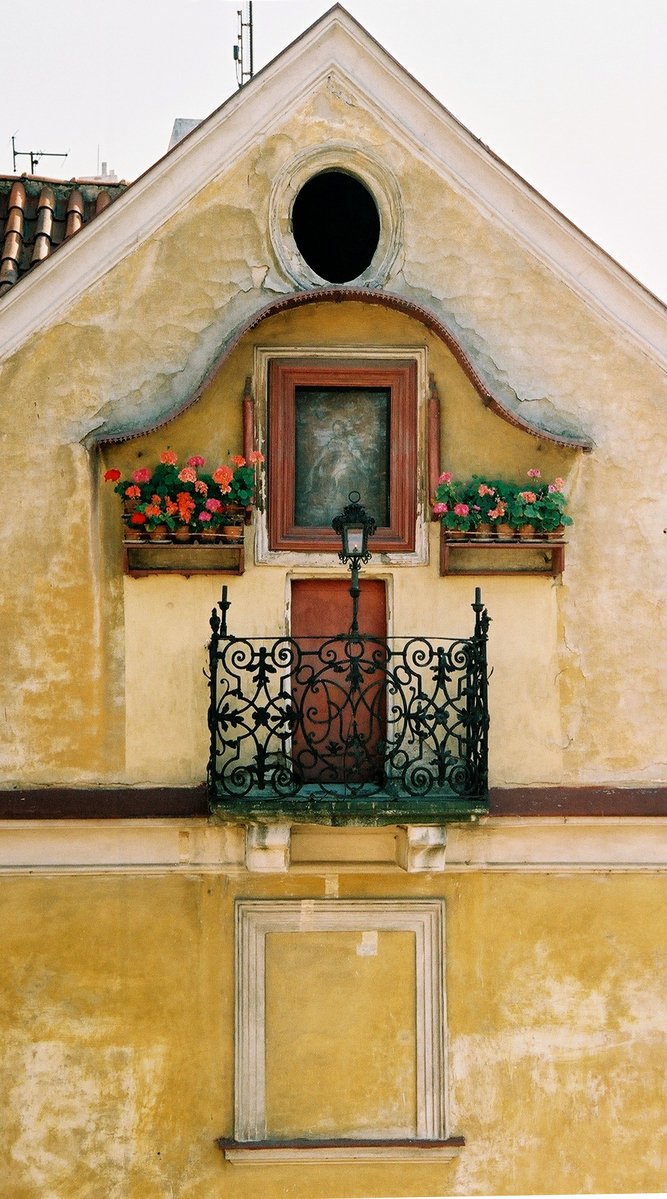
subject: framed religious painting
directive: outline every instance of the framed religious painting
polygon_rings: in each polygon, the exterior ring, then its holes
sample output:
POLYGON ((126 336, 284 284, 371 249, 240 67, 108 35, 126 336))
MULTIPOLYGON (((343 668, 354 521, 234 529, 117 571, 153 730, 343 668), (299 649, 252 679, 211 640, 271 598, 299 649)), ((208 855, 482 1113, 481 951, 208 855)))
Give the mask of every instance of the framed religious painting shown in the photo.
POLYGON ((349 502, 350 492, 358 491, 363 505, 379 526, 373 540, 373 552, 408 552, 414 550, 417 501, 417 369, 414 360, 362 361, 274 359, 269 366, 268 463, 268 519, 269 549, 337 552, 339 539, 331 527, 332 518, 349 502))

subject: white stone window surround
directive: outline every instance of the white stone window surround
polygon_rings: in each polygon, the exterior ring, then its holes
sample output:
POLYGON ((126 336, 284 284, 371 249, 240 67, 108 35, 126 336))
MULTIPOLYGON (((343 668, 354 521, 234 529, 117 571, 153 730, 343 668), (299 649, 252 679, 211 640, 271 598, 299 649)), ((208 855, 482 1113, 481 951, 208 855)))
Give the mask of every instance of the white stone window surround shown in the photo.
POLYGON ((284 165, 274 181, 269 202, 269 230, 274 251, 282 269, 289 280, 300 287, 320 287, 330 282, 313 271, 304 260, 295 242, 292 226, 292 211, 295 199, 304 184, 315 175, 330 171, 340 171, 356 178, 367 188, 376 204, 380 220, 379 244, 367 269, 353 281, 355 285, 381 286, 385 284, 403 245, 403 207, 398 182, 383 160, 368 148, 362 149, 353 142, 338 140, 302 151, 284 165))
MULTIPOLYGON (((268 386, 270 363, 276 359, 302 359, 306 364, 310 361, 332 362, 350 360, 370 366, 379 361, 415 361, 417 369, 417 512, 415 546, 414 552, 384 553, 376 555, 374 564, 393 568, 428 564, 430 517, 426 463, 427 435, 427 411, 429 392, 428 353, 426 346, 370 346, 366 344, 336 345, 254 346, 253 392, 256 398, 255 415, 258 448, 266 455, 271 451, 268 445, 268 386)), ((337 554, 275 550, 269 550, 266 483, 256 512, 255 559, 258 564, 282 565, 286 567, 341 568, 337 554)), ((373 551, 372 538, 369 547, 373 551)))
POLYGON ((444 900, 362 900, 243 900, 236 902, 236 1013, 235 1122, 234 1141, 219 1140, 227 1158, 234 1161, 325 1160, 424 1160, 424 1156, 443 1158, 453 1157, 464 1143, 461 1137, 448 1137, 446 1121, 446 1014, 444 976, 444 937, 445 913, 444 900), (295 1142, 272 1141, 267 1127, 265 1059, 266 1041, 265 951, 267 934, 275 932, 366 932, 370 930, 409 932, 415 936, 416 986, 416 1055, 417 1105, 414 1139, 393 1142, 371 1134, 354 1140, 307 1143, 306 1137, 295 1142))

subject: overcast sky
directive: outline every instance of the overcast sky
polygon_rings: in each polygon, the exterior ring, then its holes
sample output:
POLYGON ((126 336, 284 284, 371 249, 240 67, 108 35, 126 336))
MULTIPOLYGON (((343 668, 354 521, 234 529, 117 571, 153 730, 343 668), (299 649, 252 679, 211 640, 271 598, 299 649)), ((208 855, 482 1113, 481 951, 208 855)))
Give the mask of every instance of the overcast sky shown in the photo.
MULTIPOLYGON (((344 7, 471 131, 655 293, 667 299, 667 238, 664 233, 667 186, 667 0, 353 0, 344 7)), ((122 178, 133 179, 165 152, 175 117, 206 117, 237 87, 232 52, 241 0, 68 0, 64 6, 45 0, 10 4, 4 1, 0 26, 3 60, 0 129, 0 173, 12 173, 12 134, 18 150, 68 151, 68 158, 42 158, 36 172, 53 177, 94 176, 103 160, 122 178)), ((260 69, 332 5, 328 0, 253 0, 255 69, 260 69)), ((31 169, 28 158, 19 158, 17 172, 31 169)))

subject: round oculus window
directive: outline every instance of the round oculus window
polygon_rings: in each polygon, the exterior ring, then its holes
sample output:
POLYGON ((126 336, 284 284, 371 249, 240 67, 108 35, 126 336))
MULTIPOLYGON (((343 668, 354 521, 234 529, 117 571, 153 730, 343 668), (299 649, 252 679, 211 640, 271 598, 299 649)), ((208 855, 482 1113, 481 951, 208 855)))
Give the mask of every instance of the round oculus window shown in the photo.
POLYGON ((314 175, 303 184, 295 198, 292 210, 292 230, 295 243, 303 259, 310 269, 326 281, 332 283, 347 283, 359 277, 368 269, 376 252, 380 237, 380 216, 374 199, 367 187, 355 176, 339 170, 327 170, 314 175))

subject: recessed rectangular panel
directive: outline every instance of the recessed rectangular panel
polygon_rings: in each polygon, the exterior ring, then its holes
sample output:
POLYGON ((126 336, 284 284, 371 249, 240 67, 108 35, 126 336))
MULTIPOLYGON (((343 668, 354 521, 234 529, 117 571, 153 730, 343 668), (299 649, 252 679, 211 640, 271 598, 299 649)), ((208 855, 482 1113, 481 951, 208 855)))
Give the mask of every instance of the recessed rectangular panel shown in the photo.
POLYGON ((393 1138, 417 1136, 415 977, 415 936, 411 932, 379 931, 370 929, 348 932, 270 933, 266 941, 266 1130, 270 1139, 382 1136, 393 1138))
POLYGON ((442 900, 303 900, 237 900, 237 954, 235 1140, 240 1143, 336 1140, 445 1140, 445 1085, 444 906, 442 900))

